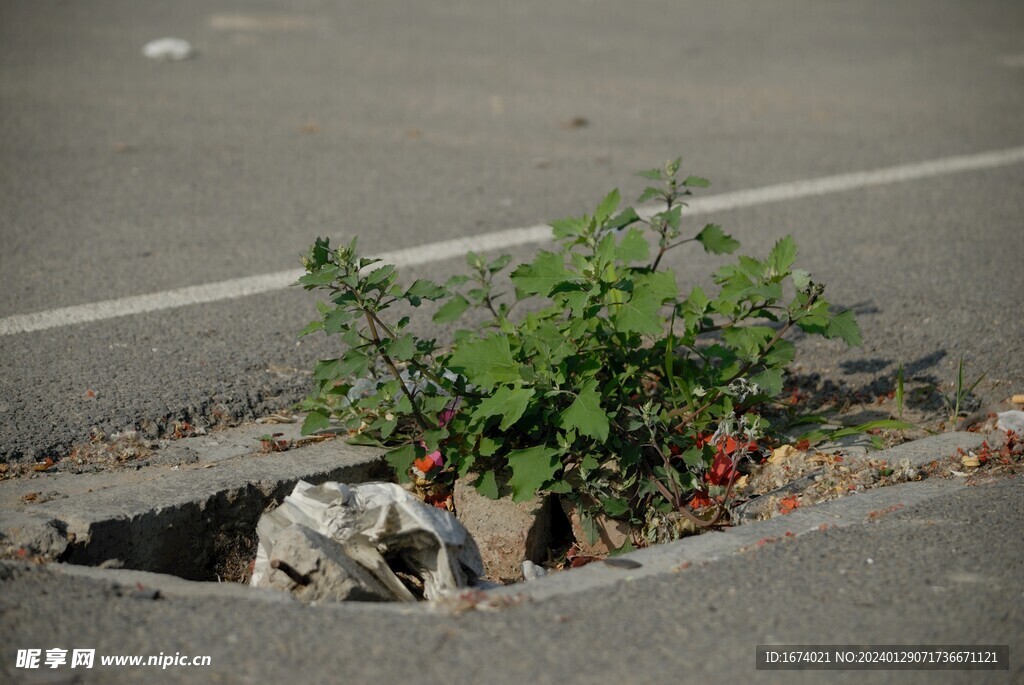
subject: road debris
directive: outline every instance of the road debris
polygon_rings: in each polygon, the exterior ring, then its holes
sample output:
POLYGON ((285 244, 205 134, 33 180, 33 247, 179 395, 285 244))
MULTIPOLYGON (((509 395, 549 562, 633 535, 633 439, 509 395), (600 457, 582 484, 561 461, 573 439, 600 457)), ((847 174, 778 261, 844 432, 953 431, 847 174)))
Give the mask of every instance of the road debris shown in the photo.
POLYGON ((192 45, 186 41, 182 39, 170 37, 166 37, 149 42, 142 48, 142 54, 148 58, 160 61, 180 61, 189 59, 195 56, 196 52, 192 45))
POLYGON ((469 532, 448 512, 425 504, 400 487, 390 483, 345 484, 329 482, 316 486, 301 480, 280 506, 262 516, 257 526, 259 544, 251 582, 253 586, 277 586, 286 578, 299 598, 378 598, 411 602, 422 596, 431 601, 474 584, 484 571, 478 548, 469 532), (287 569, 294 570, 309 583, 297 583, 287 569))
POLYGON ((1024 411, 1015 410, 1003 412, 997 414, 998 420, 996 424, 996 428, 1001 431, 1012 431, 1024 436, 1024 411))
POLYGON ((521 569, 525 580, 529 581, 538 579, 547 575, 547 570, 543 567, 536 564, 529 560, 525 560, 522 562, 521 569))

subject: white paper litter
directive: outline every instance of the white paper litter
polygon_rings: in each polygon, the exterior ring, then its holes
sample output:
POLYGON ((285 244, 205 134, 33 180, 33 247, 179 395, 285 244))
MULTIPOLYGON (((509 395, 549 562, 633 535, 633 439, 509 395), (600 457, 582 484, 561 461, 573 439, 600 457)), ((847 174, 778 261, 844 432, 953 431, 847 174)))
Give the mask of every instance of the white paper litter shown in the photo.
POLYGON ((997 414, 998 420, 996 426, 1000 431, 1013 431, 1024 436, 1024 411, 1016 410, 1010 411, 1002 412, 997 414))
POLYGON ((193 57, 196 53, 191 44, 184 40, 170 37, 165 37, 148 43, 142 48, 142 53, 145 57, 156 60, 171 61, 181 61, 193 57))
POLYGON ((305 526, 342 545, 346 554, 365 568, 401 600, 414 602, 415 598, 390 567, 386 559, 398 559, 423 580, 425 599, 432 600, 471 584, 483 574, 483 565, 476 543, 463 525, 448 512, 425 504, 397 485, 390 483, 369 483, 352 485, 330 482, 317 486, 301 480, 278 508, 263 515, 257 525, 259 543, 251 583, 255 586, 268 585, 275 537, 294 523, 305 526))

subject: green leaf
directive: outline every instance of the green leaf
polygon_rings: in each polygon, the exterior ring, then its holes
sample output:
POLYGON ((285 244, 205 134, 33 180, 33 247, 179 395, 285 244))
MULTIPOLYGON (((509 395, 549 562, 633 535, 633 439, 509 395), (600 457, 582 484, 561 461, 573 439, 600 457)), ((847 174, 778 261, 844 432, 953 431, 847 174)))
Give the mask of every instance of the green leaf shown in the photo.
POLYGON ((900 420, 902 420, 904 407, 904 369, 901 361, 896 376, 895 401, 898 411, 898 416, 900 420))
POLYGON ((792 362, 795 357, 795 346, 790 342, 786 340, 779 340, 764 354, 764 363, 769 366, 783 367, 792 362))
POLYGON ((308 435, 330 427, 330 420, 328 414, 322 411, 312 411, 307 416, 303 423, 301 430, 302 435, 308 435))
POLYGON ((862 339, 859 327, 854 318, 852 311, 848 310, 839 314, 832 316, 826 325, 824 334, 828 338, 840 338, 848 345, 854 347, 858 347, 862 345, 862 339))
POLYGON ((811 280, 811 274, 805 270, 795 269, 791 273, 791 277, 795 288, 799 291, 805 291, 810 284, 811 280))
POLYGON ((805 433, 797 438, 797 440, 807 440, 812 444, 816 444, 824 440, 834 440, 844 437, 861 434, 873 430, 909 430, 915 428, 913 424, 902 421, 887 419, 872 421, 855 426, 836 429, 818 429, 805 433))
POLYGON ((425 452, 422 447, 410 444, 407 444, 392 450, 386 453, 385 458, 387 462, 396 472, 399 483, 409 482, 409 477, 408 473, 413 463, 418 456, 422 456, 425 452))
POLYGON ((663 177, 663 173, 661 169, 653 169, 642 171, 637 173, 637 175, 643 178, 650 180, 660 181, 663 177))
POLYGON ((387 346, 387 352, 389 356, 396 360, 403 361, 407 361, 413 357, 416 351, 415 340, 415 336, 409 333, 391 341, 387 346))
POLYGON ((456 296, 440 307, 433 317, 434 323, 448 323, 457 320, 468 308, 470 304, 466 298, 461 295, 456 296))
POLYGON ((343 375, 340 370, 341 368, 341 359, 331 359, 329 360, 322 360, 318 361, 314 369, 313 379, 319 381, 326 381, 333 380, 343 375))
POLYGON ((383 416, 374 422, 374 426, 380 433, 381 438, 386 440, 394 431, 398 423, 398 415, 391 415, 390 419, 383 416))
POLYGON ((764 345, 774 336, 774 330, 766 326, 746 326, 729 328, 722 332, 722 338, 726 343, 734 348, 742 355, 749 357, 755 357, 759 355, 764 345))
POLYGON ((708 179, 696 176, 689 176, 683 180, 682 185, 688 187, 694 187, 705 188, 709 186, 710 182, 708 179))
POLYGON ((586 221, 581 217, 568 217, 553 221, 551 225, 553 230, 554 238, 561 239, 569 237, 578 236, 586 227, 586 221))
POLYGON ((470 383, 490 388, 500 383, 511 383, 520 379, 519 366, 514 360, 511 353, 508 338, 501 334, 495 334, 481 340, 461 344, 450 357, 448 366, 452 370, 466 376, 470 383))
POLYGON ((505 268, 513 257, 507 253, 496 258, 487 264, 487 271, 493 274, 505 268))
POLYGON ((663 330, 663 320, 659 313, 663 301, 648 290, 636 290, 629 301, 617 307, 613 319, 616 331, 623 333, 658 334, 663 330))
POLYGON ((611 215, 617 208, 620 203, 621 199, 618 189, 612 189, 602 200, 595 211, 594 220, 598 225, 602 225, 611 215))
POLYGON ((300 331, 297 335, 297 337, 302 337, 310 334, 316 331, 323 330, 324 326, 322 321, 312 321, 300 331))
POLYGON ((619 518, 629 513, 630 509, 627 501, 623 498, 607 498, 602 500, 602 504, 605 514, 613 518, 619 518))
POLYGON ((667 300, 674 300, 678 294, 678 288, 675 279, 674 273, 670 270, 658 271, 636 278, 637 289, 647 290, 662 303, 667 300))
POLYGON ((648 185, 637 199, 637 203, 643 203, 653 198, 662 196, 663 192, 661 189, 648 185))
POLYGON ((303 276, 299 278, 298 283, 309 288, 327 285, 333 282, 337 274, 336 269, 328 267, 326 267, 314 272, 303 276))
POLYGON ((709 224, 696 236, 696 240, 702 244, 706 252, 714 254, 731 254, 740 246, 739 242, 723 232, 720 226, 715 224, 709 224))
POLYGON ((385 265, 375 269, 368 274, 365 280, 366 286, 373 286, 378 285, 389 278, 395 272, 395 265, 385 265))
POLYGON ((757 384, 762 389, 760 394, 770 397, 774 397, 781 393, 783 386, 783 370, 780 368, 771 368, 763 371, 750 378, 750 381, 757 384))
POLYGON ((323 323, 323 328, 327 334, 336 334, 345 330, 352 318, 352 316, 349 311, 341 307, 337 307, 325 315, 323 323))
POLYGON ((638 261, 646 261, 649 257, 649 244, 641 231, 634 228, 628 230, 625 235, 619 243, 615 252, 615 255, 618 260, 626 263, 638 261))
POLYGON ((560 480, 549 485, 546 489, 549 492, 555 494, 570 494, 573 490, 572 485, 566 481, 560 480))
POLYGON ((609 220, 605 227, 611 230, 614 230, 622 228, 640 220, 640 217, 632 207, 628 207, 617 215, 609 220))
POLYGON ((600 395, 597 391, 597 380, 591 380, 586 382, 574 401, 560 416, 560 425, 565 429, 575 428, 580 434, 592 437, 602 442, 606 441, 609 433, 609 423, 607 415, 602 409, 600 403, 600 395))
POLYGON ((350 436, 345 440, 347 444, 356 445, 372 446, 380 448, 384 447, 383 443, 364 432, 365 433, 358 433, 350 436))
POLYGON ((583 473, 586 474, 596 471, 600 468, 600 464, 596 458, 592 453, 587 453, 580 462, 580 467, 583 473))
POLYGON ((791 236, 787 236, 775 243, 769 254, 767 261, 771 269, 773 275, 780 275, 788 272, 797 257, 798 249, 796 244, 791 236))
POLYGON ((492 396, 485 399, 477 406, 473 413, 474 422, 481 421, 492 416, 501 416, 500 430, 507 430, 521 418, 534 394, 534 389, 514 389, 507 386, 501 386, 492 396))
POLYGON ((444 296, 446 292, 443 287, 426 279, 417 279, 404 294, 404 298, 408 300, 413 306, 419 306, 421 299, 434 300, 438 299, 444 296))
POLYGON ((440 449, 441 444, 449 435, 447 428, 438 428, 440 429, 426 430, 422 432, 422 442, 425 449, 431 452, 440 449))
POLYGON ((541 445, 530 448, 512 451, 508 456, 508 462, 512 472, 510 483, 512 490, 512 497, 514 502, 521 502, 530 500, 543 485, 546 481, 551 480, 561 466, 556 448, 541 445))
POLYGON ((486 457, 491 456, 499 450, 504 440, 485 437, 481 437, 477 447, 477 452, 479 456, 486 457))
POLYGON ((321 267, 329 261, 331 255, 331 251, 329 242, 329 238, 323 238, 317 237, 310 251, 311 264, 310 265, 313 269, 321 267))
POLYGON ((511 275, 511 279, 518 290, 525 294, 534 294, 547 296, 555 286, 566 281, 576 280, 574 274, 565 267, 563 258, 561 254, 545 251, 541 251, 532 263, 520 265, 511 275))
POLYGON ((480 494, 493 500, 499 499, 499 491, 494 471, 489 470, 482 473, 473 485, 480 494))
POLYGON ((352 376, 361 377, 367 374, 370 361, 370 357, 360 351, 352 349, 346 352, 343 356, 338 368, 338 374, 343 377, 352 376))
POLYGON ((704 454, 702 449, 696 448, 692 448, 683 452, 681 456, 686 465, 692 468, 696 468, 705 466, 704 454))

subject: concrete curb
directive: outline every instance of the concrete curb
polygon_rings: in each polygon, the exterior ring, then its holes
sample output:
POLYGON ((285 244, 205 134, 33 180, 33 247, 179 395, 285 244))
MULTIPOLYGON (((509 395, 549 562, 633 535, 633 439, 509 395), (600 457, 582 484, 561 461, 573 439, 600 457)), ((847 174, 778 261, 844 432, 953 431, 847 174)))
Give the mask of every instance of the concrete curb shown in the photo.
MULTIPOLYGON (((51 564, 54 571, 113 580, 128 573, 145 573, 144 585, 172 594, 210 593, 209 584, 183 585, 183 579, 214 580, 217 566, 241 539, 252 539, 256 521, 267 506, 282 499, 300 478, 315 483, 331 480, 358 482, 372 479, 382 452, 332 440, 274 454, 219 454, 183 469, 160 468, 148 472, 106 473, 94 479, 98 488, 88 488, 89 473, 0 483, 0 531, 8 548, 28 545, 45 559, 92 567, 112 559, 134 571, 51 564), (39 481, 47 481, 42 488, 56 494, 55 498, 38 504, 21 503, 16 496, 28 487, 40 488, 39 481)), ((688 563, 705 563, 762 542, 815 532, 824 527, 858 525, 870 520, 871 512, 896 508, 955 492, 964 486, 955 483, 929 480, 874 490, 798 510, 792 514, 633 552, 610 563, 599 562, 577 570, 493 590, 496 595, 513 595, 537 600, 651 575, 678 571, 688 563)), ((956 454, 958 449, 975 449, 991 435, 949 432, 870 454, 871 458, 896 463, 905 460, 916 466, 956 454)), ((247 590, 236 588, 227 591, 242 597, 247 590)), ((180 448, 194 449, 196 442, 180 448)))
POLYGON ((115 558, 126 567, 213 581, 218 558, 232 551, 228 548, 240 538, 254 535, 256 521, 269 504, 281 501, 299 479, 316 483, 330 480, 358 482, 372 479, 381 456, 380 450, 351 446, 338 439, 279 453, 221 455, 184 468, 156 468, 142 472, 109 472, 101 474, 56 474, 51 478, 0 482, 0 533, 7 548, 25 547, 31 555, 83 565, 96 565, 115 558), (20 502, 20 495, 28 489, 42 490, 49 499, 36 504, 20 502))
POLYGON ((648 576, 682 572, 691 566, 712 563, 728 556, 793 537, 822 532, 829 529, 863 525, 880 516, 938 497, 955 493, 968 486, 956 482, 928 480, 885 487, 800 509, 790 514, 643 549, 611 559, 610 563, 595 562, 568 573, 558 573, 529 582, 495 589, 490 592, 533 600, 543 600, 555 596, 579 593, 599 587, 631 582, 648 576))

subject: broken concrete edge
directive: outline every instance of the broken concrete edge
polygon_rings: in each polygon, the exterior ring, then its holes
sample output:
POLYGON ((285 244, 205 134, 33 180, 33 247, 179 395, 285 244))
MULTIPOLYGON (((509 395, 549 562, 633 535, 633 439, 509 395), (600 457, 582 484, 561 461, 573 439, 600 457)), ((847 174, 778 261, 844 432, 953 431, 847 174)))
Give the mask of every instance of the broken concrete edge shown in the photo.
POLYGON ((255 536, 255 525, 261 513, 272 504, 280 502, 301 479, 315 484, 331 480, 342 482, 366 482, 383 456, 380 450, 351 446, 339 440, 313 444, 298 450, 222 460, 213 468, 175 470, 162 468, 155 477, 118 485, 105 478, 106 487, 40 503, 0 510, 0 547, 13 548, 25 547, 32 556, 93 566, 112 559, 120 560, 126 567, 151 570, 196 579, 211 578, 210 563, 219 552, 216 544, 231 545, 231 536, 255 536))
MULTIPOLYGON (((56 562, 42 565, 24 561, 0 560, 0 583, 14 574, 27 573, 45 573, 55 577, 64 577, 80 579, 101 584, 130 596, 138 592, 141 599, 210 599, 214 598, 260 602, 275 605, 301 606, 302 602, 291 594, 270 588, 258 588, 231 582, 194 581, 167 574, 125 569, 112 569, 56 562)), ((332 602, 323 606, 344 606, 354 610, 391 611, 405 615, 422 604, 366 602, 351 602, 343 603, 332 602)))
POLYGON ((712 563, 744 551, 791 538, 869 523, 877 516, 909 507, 933 498, 953 494, 969 486, 964 484, 942 480, 926 480, 888 486, 799 509, 790 514, 722 530, 689 537, 673 542, 641 549, 610 559, 611 563, 595 562, 569 572, 551 574, 527 583, 493 589, 489 593, 512 596, 524 601, 541 601, 555 596, 570 595, 657 575, 682 573, 691 566, 712 563))
MULTIPOLYGON (((114 558, 126 566, 192 579, 211 579, 210 564, 219 551, 215 537, 234 534, 252 536, 260 513, 289 493, 299 479, 318 484, 330 480, 351 483, 366 482, 381 456, 380 450, 349 445, 338 439, 280 453, 224 459, 214 469, 163 470, 160 477, 23 507, 18 511, 0 510, 0 534, 6 547, 38 543, 46 548, 38 551, 47 560, 94 566, 114 558)), ((814 511, 826 511, 894 496, 900 486, 889 487, 806 508, 784 517, 641 550, 622 557, 641 562, 643 571, 624 574, 633 577, 668 570, 688 560, 702 561, 719 552, 708 540, 761 538, 776 527, 792 526, 814 511), (680 546, 693 551, 676 561, 657 561, 673 558, 680 546)), ((949 433, 929 437, 870 454, 870 458, 895 463, 905 460, 916 466, 980 447, 986 439, 995 447, 1001 434, 949 433)), ((624 570, 600 564, 534 581, 489 591, 541 597, 571 591, 592 576, 613 573, 606 580, 622 580, 624 570)))
MULTIPOLYGON (((803 536, 869 524, 881 516, 909 508, 935 498, 952 495, 970 486, 945 480, 927 480, 890 486, 797 510, 790 514, 717 532, 708 533, 640 550, 615 558, 611 564, 595 562, 581 568, 541 577, 533 581, 481 591, 467 589, 465 601, 458 595, 431 603, 328 602, 312 604, 321 610, 390 612, 405 615, 428 612, 464 611, 475 608, 494 610, 597 590, 610 590, 620 585, 650 577, 685 573, 689 567, 705 566, 766 545, 803 536)), ((121 569, 108 569, 60 563, 37 565, 24 562, 0 561, 0 582, 12 572, 41 573, 86 579, 150 599, 209 598, 264 602, 268 604, 300 604, 299 600, 285 592, 230 583, 196 582, 165 574, 121 569)))

